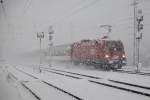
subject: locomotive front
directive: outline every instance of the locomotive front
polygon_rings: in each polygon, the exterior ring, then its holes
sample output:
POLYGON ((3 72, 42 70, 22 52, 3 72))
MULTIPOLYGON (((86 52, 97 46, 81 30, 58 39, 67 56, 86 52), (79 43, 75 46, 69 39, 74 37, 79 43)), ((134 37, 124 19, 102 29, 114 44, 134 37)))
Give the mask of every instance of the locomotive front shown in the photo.
POLYGON ((120 40, 116 41, 112 40, 113 41, 106 41, 105 47, 105 51, 104 56, 107 62, 108 66, 112 68, 113 69, 118 69, 122 68, 123 65, 126 65, 126 58, 123 44, 122 43, 120 40))

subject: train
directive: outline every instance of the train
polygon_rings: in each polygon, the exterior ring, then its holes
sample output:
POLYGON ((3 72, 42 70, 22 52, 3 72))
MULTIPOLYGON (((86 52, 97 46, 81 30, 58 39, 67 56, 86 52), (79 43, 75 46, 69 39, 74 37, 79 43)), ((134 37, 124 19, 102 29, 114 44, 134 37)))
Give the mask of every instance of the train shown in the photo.
POLYGON ((89 64, 97 65, 97 66, 107 70, 110 69, 121 69, 122 67, 123 66, 127 64, 126 55, 125 57, 125 52, 123 44, 121 40, 114 40, 102 39, 100 40, 83 40, 79 42, 73 43, 71 47, 71 51, 70 53, 71 59, 74 64, 82 63, 89 64))
POLYGON ((58 55, 65 56, 70 56, 70 61, 77 65, 82 63, 83 64, 93 65, 97 68, 100 68, 108 70, 111 69, 121 69, 122 67, 123 66, 127 64, 127 61, 125 53, 124 46, 121 40, 117 40, 103 39, 98 39, 96 40, 83 40, 70 44, 66 45, 56 46, 54 52, 53 51, 53 56, 60 56, 58 55))

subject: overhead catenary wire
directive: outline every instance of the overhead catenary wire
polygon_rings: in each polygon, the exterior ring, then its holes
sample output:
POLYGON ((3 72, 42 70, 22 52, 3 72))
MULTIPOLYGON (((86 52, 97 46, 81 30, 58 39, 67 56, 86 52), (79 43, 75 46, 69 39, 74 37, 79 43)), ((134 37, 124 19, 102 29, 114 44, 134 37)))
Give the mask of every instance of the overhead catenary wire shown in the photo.
MULTIPOLYGON (((84 1, 89 1, 87 0, 83 0, 79 2, 73 7, 69 9, 72 9, 68 11, 65 11, 64 15, 67 15, 70 11, 80 6, 86 2, 84 1)), ((56 17, 52 20, 56 20, 61 18, 60 17, 56 17)), ((63 16, 63 15, 59 15, 62 16, 63 16)))
MULTIPOLYGON (((76 4, 77 6, 70 9, 75 10, 73 9, 78 8, 74 11, 72 11, 68 13, 66 13, 66 11, 64 16, 63 15, 59 15, 64 17, 54 18, 53 20, 54 22, 53 21, 52 25, 56 24, 60 22, 66 18, 73 15, 70 13, 74 13, 75 11, 79 12, 77 11, 79 6, 81 8, 80 6, 83 6, 81 5, 85 3, 85 1, 90 1, 88 0, 83 0, 81 1, 76 4)), ((27 0, 25 4, 22 12, 22 16, 24 16, 25 12, 26 14, 29 9, 31 5, 33 0, 27 0)), ((96 1, 101 1, 99 0, 96 0, 92 1, 89 5, 90 7, 91 3, 94 3, 96 1)), ((38 25, 39 27, 43 25, 41 24, 38 25)), ((87 6, 86 4, 84 7, 87 6)), ((51 23, 50 21, 48 24, 51 23)), ((81 10, 81 9, 80 8, 80 10, 81 10)), ((45 25, 45 24, 44 23, 44 25, 45 25)))
MULTIPOLYGON (((86 3, 86 5, 82 6, 83 4, 86 0, 83 1, 83 0, 77 4, 78 6, 74 8, 78 8, 70 12, 64 16, 60 18, 56 18, 56 20, 54 20, 54 24, 56 24, 62 21, 67 19, 67 18, 72 16, 87 8, 93 5, 97 2, 101 0, 95 0, 89 3, 86 3)), ((29 10, 30 6, 31 8, 32 0, 26 0, 24 8, 23 13, 25 13, 29 10)), ((119 20, 119 22, 127 21, 132 20, 132 16, 131 18, 130 16, 119 20)), ((116 23, 117 26, 119 23, 116 23)), ((50 24, 52 23, 47 23, 50 24)))
MULTIPOLYGON (((118 20, 118 22, 122 22, 127 21, 125 22, 131 21, 135 18, 131 16, 128 17, 124 18, 118 20)), ((120 24, 125 24, 123 23, 116 23, 116 21, 113 25, 118 27, 120 24)), ((145 16, 146 16, 150 15, 150 12, 146 12, 142 15, 145 16)))
MULTIPOLYGON (((88 5, 86 5, 80 8, 73 12, 69 15, 67 16, 70 17, 84 9, 87 8, 92 5, 101 0, 96 0, 92 2, 88 5)), ((124 20, 124 21, 128 20, 132 20, 133 18, 134 17, 130 16, 125 18, 119 20, 119 21, 124 20)), ((146 15, 150 14, 150 12, 148 13, 144 13, 144 15, 146 15)), ((67 18, 67 17, 66 16, 66 18, 67 18)))
MULTIPOLYGON (((63 17, 58 18, 54 18, 54 20, 53 20, 48 23, 47 22, 48 26, 46 24, 42 25, 42 24, 38 26, 47 26, 44 28, 46 28, 50 25, 48 24, 55 25, 67 19, 68 18, 73 16, 83 10, 93 5, 99 1, 101 0, 95 0, 91 2, 86 5, 82 6, 77 6, 77 9, 76 9, 72 11, 67 14, 63 15, 65 16, 61 15, 59 15, 63 17)), ((129 21, 133 19, 133 18, 134 17, 130 16, 119 20, 118 22, 129 21)), ((118 23, 115 23, 115 25, 118 25, 118 23)), ((82 5, 82 2, 81 3, 82 5)), ((79 4, 80 4, 80 3, 79 2, 79 4)), ((146 14, 145 13, 145 15, 146 15, 146 14)), ((113 25, 114 25, 114 24, 113 23, 113 25)))
POLYGON ((60 22, 61 21, 65 20, 65 19, 74 15, 78 13, 84 9, 85 9, 95 4, 100 1, 102 0, 94 0, 88 4, 83 6, 79 6, 79 8, 78 8, 67 15, 61 19, 57 21, 54 23, 52 24, 56 24, 60 22))
MULTIPOLYGON (((88 8, 92 6, 98 2, 102 0, 92 0, 94 1, 86 2, 87 3, 83 2, 79 3, 82 4, 77 6, 78 7, 74 7, 76 8, 71 10, 67 13, 64 14, 66 15, 59 15, 61 16, 63 17, 55 18, 47 24, 55 25, 67 19, 68 18, 69 18, 82 11, 83 10, 88 8), (84 5, 83 6, 83 4, 84 4, 84 5)), ((46 27, 47 29, 47 25, 45 25, 46 27)), ((88 1, 89 1, 90 0, 88 0, 88 1)))
MULTIPOLYGON (((55 21, 57 22, 53 24, 56 24, 64 20, 68 17, 70 17, 74 15, 79 12, 81 12, 79 11, 85 8, 88 8, 89 5, 85 5, 87 6, 85 6, 82 8, 78 9, 70 14, 71 15, 66 16, 63 20, 63 18, 57 21, 55 21)), ((121 22, 126 21, 126 22, 134 20, 133 19, 133 17, 131 16, 121 19, 119 19, 118 22, 121 22)), ((93 1, 90 5, 91 5, 97 2, 97 0, 95 1, 93 1)), ((144 13, 144 15, 146 15, 150 14, 150 13, 144 13)), ((114 23, 116 24, 112 24, 116 26, 117 25, 118 26, 118 23, 114 23)), ((119 24, 123 24, 124 23, 119 23, 119 24)))

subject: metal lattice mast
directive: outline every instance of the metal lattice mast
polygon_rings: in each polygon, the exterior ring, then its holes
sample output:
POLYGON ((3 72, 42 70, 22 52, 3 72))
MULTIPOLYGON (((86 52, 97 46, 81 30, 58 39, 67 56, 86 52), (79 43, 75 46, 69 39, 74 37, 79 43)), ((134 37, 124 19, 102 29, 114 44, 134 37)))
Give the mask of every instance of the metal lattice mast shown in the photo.
POLYGON ((52 52, 53 40, 52 42, 54 32, 53 27, 54 26, 50 26, 48 31, 49 37, 49 45, 48 43, 49 47, 49 65, 51 68, 51 64, 52 52))
POLYGON ((137 20, 136 22, 137 14, 137 10, 138 0, 134 0, 133 2, 134 16, 134 35, 133 39, 134 37, 133 42, 133 64, 135 67, 137 62, 135 61, 137 61, 136 58, 137 58, 136 55, 136 47, 137 43, 136 45, 136 40, 137 26, 137 20))
POLYGON ((133 2, 134 12, 134 42, 133 46, 134 44, 133 55, 133 65, 137 67, 137 73, 139 70, 139 68, 141 64, 140 63, 140 40, 142 39, 142 35, 141 31, 143 28, 143 24, 140 23, 143 21, 142 11, 143 10, 139 9, 138 8, 139 1, 138 0, 134 0, 133 2))

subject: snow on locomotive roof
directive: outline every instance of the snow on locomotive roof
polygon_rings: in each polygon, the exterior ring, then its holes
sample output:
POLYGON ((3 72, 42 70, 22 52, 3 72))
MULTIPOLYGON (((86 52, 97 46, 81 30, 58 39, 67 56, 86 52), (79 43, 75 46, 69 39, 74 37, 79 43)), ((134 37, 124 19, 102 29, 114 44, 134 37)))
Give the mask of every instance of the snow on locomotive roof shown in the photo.
POLYGON ((96 40, 100 40, 111 41, 121 41, 118 39, 98 39, 96 40))
MULTIPOLYGON (((97 39, 89 40, 91 39, 86 39, 84 40, 79 41, 81 42, 85 42, 98 41, 102 41, 100 40, 109 41, 122 41, 118 39, 117 40, 113 39, 97 39)), ((77 41, 76 43, 78 43, 77 41)))

